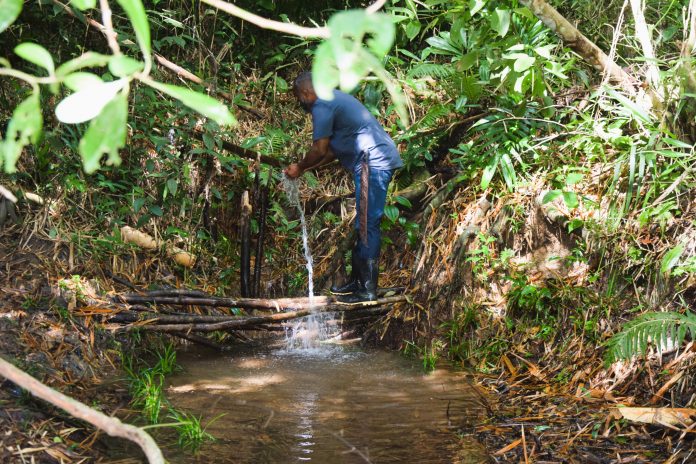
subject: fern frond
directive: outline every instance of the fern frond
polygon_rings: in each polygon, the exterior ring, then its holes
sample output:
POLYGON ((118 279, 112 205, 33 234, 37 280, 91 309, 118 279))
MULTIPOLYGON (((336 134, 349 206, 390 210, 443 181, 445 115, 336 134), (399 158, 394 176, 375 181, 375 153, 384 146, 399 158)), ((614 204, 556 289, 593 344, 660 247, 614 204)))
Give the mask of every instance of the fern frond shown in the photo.
POLYGON ((682 314, 674 312, 651 312, 642 315, 627 323, 620 332, 614 335, 607 344, 608 349, 606 359, 608 363, 621 359, 629 359, 635 356, 645 355, 649 345, 655 346, 660 351, 671 345, 680 345, 685 339, 688 333, 691 339, 695 339, 696 333, 696 315, 689 312, 682 314))
POLYGON ((436 127, 439 119, 449 114, 452 110, 447 106, 438 104, 431 107, 428 111, 414 126, 419 130, 427 130, 436 127))
POLYGON ((448 65, 433 63, 423 63, 415 65, 408 73, 408 76, 412 78, 416 78, 429 76, 437 79, 441 79, 449 77, 455 74, 456 71, 452 65, 448 65))

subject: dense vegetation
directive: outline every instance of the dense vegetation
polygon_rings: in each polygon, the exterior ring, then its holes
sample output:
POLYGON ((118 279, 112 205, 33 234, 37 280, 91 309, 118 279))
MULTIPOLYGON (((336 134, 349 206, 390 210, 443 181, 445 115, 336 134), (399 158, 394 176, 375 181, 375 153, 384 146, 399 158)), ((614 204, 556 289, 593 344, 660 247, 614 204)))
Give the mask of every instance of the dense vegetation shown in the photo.
MULTIPOLYGON (((696 334, 696 202, 695 197, 696 85, 692 68, 696 46, 696 4, 674 0, 549 2, 608 56, 599 63, 564 26, 557 36, 540 18, 539 1, 495 0, 394 0, 375 15, 363 12, 364 2, 242 1, 236 5, 262 16, 304 25, 328 23, 328 29, 314 28, 300 36, 259 28, 201 2, 153 1, 112 1, 114 38, 110 39, 99 30, 107 2, 42 0, 27 2, 16 20, 9 13, 16 0, 0 0, 0 125, 4 141, 0 147, 0 232, 7 262, 12 247, 49 243, 62 251, 49 266, 52 280, 105 278, 142 286, 155 283, 198 288, 220 295, 276 297, 302 294, 307 287, 298 221, 278 186, 284 166, 302 156, 311 139, 309 123, 288 89, 296 73, 314 67, 320 90, 337 86, 355 92, 398 142, 405 164, 389 196, 384 223, 384 286, 406 285, 412 297, 368 329, 367 337, 419 355, 427 370, 443 357, 482 373, 501 373, 587 402, 637 396, 623 404, 642 404, 655 395, 662 406, 694 408, 692 343, 696 334), (196 256, 194 262, 176 262, 164 255, 143 252, 122 240, 123 225, 142 230, 196 256), (253 260, 260 272, 250 285, 239 274, 250 262, 240 246, 244 191, 252 194, 251 233, 259 251, 253 260), (86 88, 99 89, 68 101, 86 88)), ((317 269, 315 287, 324 288, 341 272, 351 235, 350 179, 334 165, 305 175, 303 193, 317 269)), ((607 432, 603 416, 593 417, 593 433, 607 432)), ((14 271, 6 283, 18 288, 24 279, 14 271)))

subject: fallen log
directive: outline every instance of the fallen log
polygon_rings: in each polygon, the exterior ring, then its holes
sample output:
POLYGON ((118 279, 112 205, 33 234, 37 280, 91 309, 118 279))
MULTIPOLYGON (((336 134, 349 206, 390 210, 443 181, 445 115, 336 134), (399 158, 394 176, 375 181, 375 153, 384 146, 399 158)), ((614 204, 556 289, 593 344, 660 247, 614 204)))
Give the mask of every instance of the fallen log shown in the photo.
POLYGON ((407 297, 402 295, 384 298, 374 301, 351 304, 333 302, 324 304, 313 303, 312 307, 290 311, 258 316, 248 316, 244 317, 230 316, 228 320, 217 322, 189 323, 161 324, 154 323, 134 324, 119 328, 120 330, 129 331, 137 330, 146 331, 156 331, 165 333, 178 332, 184 333, 193 332, 208 332, 232 330, 245 330, 256 326, 281 322, 306 316, 313 313, 319 312, 342 311, 352 311, 375 307, 383 305, 407 301, 407 297))

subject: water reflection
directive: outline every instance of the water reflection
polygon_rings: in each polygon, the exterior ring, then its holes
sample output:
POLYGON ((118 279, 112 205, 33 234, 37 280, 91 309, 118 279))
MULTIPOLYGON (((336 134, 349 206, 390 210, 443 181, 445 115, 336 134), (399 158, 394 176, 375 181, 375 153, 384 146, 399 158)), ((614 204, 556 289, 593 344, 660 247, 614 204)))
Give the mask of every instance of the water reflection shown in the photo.
POLYGON ((279 351, 229 357, 201 351, 180 354, 179 359, 186 372, 173 378, 167 394, 173 404, 203 417, 203 423, 222 413, 226 415, 212 424, 207 430, 219 440, 205 446, 196 457, 172 449, 167 456, 171 462, 232 463, 277 463, 300 462, 349 464, 356 463, 472 463, 487 462, 484 453, 474 439, 459 440, 454 432, 475 421, 480 411, 464 375, 443 370, 424 376, 417 365, 395 353, 352 351, 337 346, 310 353, 279 351))

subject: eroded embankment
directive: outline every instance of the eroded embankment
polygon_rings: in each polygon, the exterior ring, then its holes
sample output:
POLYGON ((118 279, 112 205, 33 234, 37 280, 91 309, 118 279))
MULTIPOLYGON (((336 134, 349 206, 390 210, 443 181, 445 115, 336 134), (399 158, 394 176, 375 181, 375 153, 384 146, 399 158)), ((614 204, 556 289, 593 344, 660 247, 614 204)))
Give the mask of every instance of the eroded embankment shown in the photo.
MULTIPOLYGON (((645 331, 626 348, 638 352, 642 343, 648 346, 647 356, 605 364, 606 359, 621 358, 624 344, 613 350, 606 343, 630 321, 647 311, 691 312, 695 309, 696 283, 693 277, 671 278, 664 272, 665 254, 682 243, 692 255, 696 240, 692 226, 696 210, 692 195, 681 204, 684 214, 661 225, 643 225, 634 216, 613 221, 610 212, 616 196, 603 197, 601 185, 608 174, 599 172, 574 190, 583 192, 581 203, 571 210, 560 197, 548 202, 550 187, 538 177, 511 193, 494 199, 456 178, 432 195, 420 219, 425 239, 414 254, 412 283, 416 306, 387 316, 395 343, 404 338, 429 364, 442 357, 477 370, 478 384, 493 397, 489 421, 477 427, 480 439, 499 462, 689 462, 693 455, 695 353, 688 332, 684 344, 673 343, 660 353, 650 346, 657 334, 645 331), (622 407, 663 408, 644 411, 626 409, 622 407)), ((665 327, 663 336, 677 338, 677 333, 665 327)), ((401 262, 402 256, 389 255, 394 266, 401 262)))

